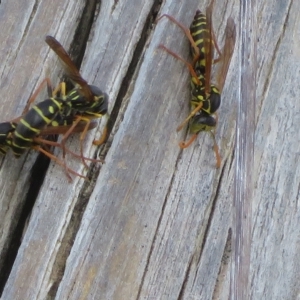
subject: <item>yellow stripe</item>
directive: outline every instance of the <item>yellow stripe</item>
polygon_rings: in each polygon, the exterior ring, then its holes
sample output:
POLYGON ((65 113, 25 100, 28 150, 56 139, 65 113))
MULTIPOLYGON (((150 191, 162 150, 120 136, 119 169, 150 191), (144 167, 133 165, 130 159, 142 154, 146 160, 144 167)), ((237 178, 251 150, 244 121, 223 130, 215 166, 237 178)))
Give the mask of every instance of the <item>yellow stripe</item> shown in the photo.
POLYGON ((29 147, 24 146, 20 146, 16 144, 15 144, 13 141, 12 146, 19 149, 26 149, 29 147))
MULTIPOLYGON (((40 130, 32 127, 30 124, 23 119, 21 119, 20 122, 21 123, 26 127, 32 131, 38 133, 40 132, 40 130)), ((18 134, 16 130, 15 135, 16 135, 18 134)))
POLYGON ((199 39, 195 41, 196 46, 200 46, 199 45, 204 43, 204 40, 203 39, 199 39))
POLYGON ((206 19, 201 19, 203 20, 197 20, 197 23, 194 23, 192 27, 192 28, 202 26, 202 27, 206 26, 206 19))
POLYGON ((203 33, 208 32, 208 30, 203 28, 202 28, 198 29, 198 30, 193 32, 192 35, 202 34, 203 33))
POLYGON ((30 138, 26 138, 21 135, 17 132, 15 132, 14 135, 19 138, 27 142, 32 142, 32 139, 30 138))
POLYGON ((49 124, 51 121, 49 118, 45 117, 42 111, 36 106, 34 106, 34 109, 38 114, 46 123, 47 124, 49 124))
POLYGON ((68 96, 69 98, 70 96, 71 100, 77 100, 80 96, 76 90, 75 90, 71 92, 70 92, 68 96))

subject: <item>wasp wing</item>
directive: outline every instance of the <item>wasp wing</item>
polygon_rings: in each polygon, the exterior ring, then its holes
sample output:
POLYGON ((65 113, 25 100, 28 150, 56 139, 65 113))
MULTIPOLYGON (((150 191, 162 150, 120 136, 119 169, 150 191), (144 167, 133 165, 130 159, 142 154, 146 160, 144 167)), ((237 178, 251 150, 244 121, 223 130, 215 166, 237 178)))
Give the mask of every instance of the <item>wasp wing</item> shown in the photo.
POLYGON ((46 42, 53 51, 57 54, 61 61, 64 67, 66 74, 71 80, 72 81, 81 86, 82 94, 86 97, 88 101, 92 101, 93 99, 93 95, 89 87, 87 82, 83 79, 74 63, 66 51, 63 47, 54 37, 50 36, 46 36, 45 42, 46 40, 46 42))
POLYGON ((234 21, 232 18, 228 18, 225 30, 225 41, 224 46, 221 52, 222 54, 221 60, 219 64, 218 63, 218 68, 216 74, 216 80, 217 86, 220 92, 221 93, 224 86, 227 74, 231 60, 234 50, 236 38, 236 26, 234 21))

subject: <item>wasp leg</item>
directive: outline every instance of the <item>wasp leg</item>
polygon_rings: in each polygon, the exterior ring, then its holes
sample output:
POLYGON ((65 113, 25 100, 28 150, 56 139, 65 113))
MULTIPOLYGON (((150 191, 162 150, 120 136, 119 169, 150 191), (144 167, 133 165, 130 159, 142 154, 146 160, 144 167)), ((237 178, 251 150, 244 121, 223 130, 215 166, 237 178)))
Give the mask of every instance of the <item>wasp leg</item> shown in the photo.
MULTIPOLYGON (((69 129, 63 136, 61 142, 61 144, 63 152, 63 158, 65 159, 66 150, 66 146, 65 146, 67 138, 68 138, 70 134, 74 131, 75 127, 79 124, 80 120, 81 122, 82 120, 80 115, 73 123, 71 127, 69 129)), ((80 141, 81 154, 81 158, 83 163, 86 168, 88 168, 88 166, 85 161, 82 154, 83 153, 82 148, 82 142, 80 141)))
MULTIPOLYGON (((190 29, 185 26, 179 22, 173 17, 172 16, 167 14, 162 14, 157 20, 158 23, 163 17, 167 17, 170 21, 174 23, 182 29, 184 33, 187 37, 191 45, 191 46, 194 50, 195 56, 194 55, 192 66, 193 64, 193 67, 200 57, 200 51, 193 38, 191 34, 190 29)), ((216 37, 214 31, 212 27, 211 29, 211 33, 214 45, 215 48, 219 56, 217 60, 216 58, 213 63, 215 64, 216 63, 221 60, 222 55, 217 43, 216 37)))
POLYGON ((50 91, 50 96, 52 93, 52 87, 50 79, 47 77, 40 83, 38 87, 28 100, 26 105, 22 113, 22 116, 28 112, 31 105, 35 100, 37 96, 41 91, 45 84, 47 84, 48 96, 50 91))
POLYGON ((91 121, 90 119, 86 117, 78 116, 76 120, 75 120, 70 128, 63 136, 61 142, 62 147, 63 151, 63 157, 65 158, 66 147, 65 146, 66 141, 69 136, 74 130, 77 125, 82 121, 86 122, 86 124, 80 136, 80 148, 81 156, 80 154, 83 163, 86 168, 88 168, 88 166, 85 161, 85 157, 83 155, 83 141, 90 126, 91 121))
POLYGON ((176 130, 177 132, 181 130, 196 113, 202 108, 203 104, 201 101, 196 108, 192 110, 192 111, 188 117, 178 126, 176 130))
POLYGON ((192 136, 187 142, 183 141, 179 142, 179 147, 182 149, 184 149, 190 146, 196 138, 197 136, 197 134, 193 134, 192 136))
MULTIPOLYGON (((82 117, 82 115, 79 119, 86 122, 86 125, 80 136, 81 154, 82 158, 83 156, 83 142, 88 130, 90 125, 91 119, 87 117, 82 117)), ((103 144, 106 140, 107 136, 107 131, 108 133, 107 127, 105 127, 103 133, 100 138, 99 140, 94 140, 93 143, 95 145, 99 145, 103 144)), ((100 118, 102 117, 102 114, 94 114, 93 117, 100 118)))
POLYGON ((65 171, 67 177, 70 183, 71 181, 72 183, 72 178, 69 173, 74 174, 72 175, 78 176, 82 178, 87 179, 87 177, 80 174, 71 169, 66 166, 65 162, 64 162, 60 160, 55 156, 49 152, 45 150, 42 147, 38 146, 33 146, 32 148, 42 153, 46 156, 55 161, 55 162, 63 167, 65 171))
POLYGON ((189 40, 195 52, 198 57, 200 56, 199 49, 196 44, 190 32, 190 29, 185 26, 179 22, 173 17, 172 16, 167 14, 162 14, 157 20, 157 22, 161 20, 163 17, 167 17, 170 21, 174 23, 181 28, 189 40))
POLYGON ((201 85, 201 83, 192 65, 193 64, 191 64, 175 53, 171 50, 164 46, 164 45, 161 44, 157 47, 164 50, 175 58, 183 62, 188 68, 192 77, 196 80, 198 85, 201 85))
POLYGON ((96 140, 96 138, 93 142, 93 144, 99 146, 105 143, 107 139, 108 135, 108 129, 106 125, 105 128, 104 127, 103 132, 100 138, 101 139, 96 140))
MULTIPOLYGON (((216 142, 215 135, 215 128, 214 131, 210 131, 212 135, 214 142, 214 150, 216 157, 217 162, 216 163, 216 168, 220 168, 221 164, 221 157, 219 153, 219 148, 216 142)), ((216 125, 217 127, 218 121, 218 113, 213 114, 215 115, 216 125)))
POLYGON ((62 98, 65 98, 66 94, 66 83, 64 82, 60 82, 56 88, 52 91, 52 97, 56 97, 58 93, 60 93, 62 98))
POLYGON ((88 130, 91 120, 89 118, 85 118, 81 116, 81 117, 77 118, 81 121, 85 121, 86 123, 86 125, 84 129, 80 135, 80 151, 82 160, 85 165, 86 165, 83 154, 83 142, 88 130))
MULTIPOLYGON (((34 142, 39 144, 48 145, 54 147, 56 147, 63 148, 63 145, 62 147, 61 143, 47 140, 40 138, 34 138, 34 142)), ((67 147, 64 147, 65 150, 66 152, 71 154, 73 156, 79 159, 82 159, 83 156, 84 160, 86 160, 94 162, 104 162, 103 160, 90 158, 80 155, 74 152, 67 147)))
POLYGON ((216 168, 220 168, 221 164, 221 157, 219 152, 219 148, 216 142, 215 136, 214 132, 210 131, 211 134, 213 138, 214 144, 214 150, 216 157, 216 168))
MULTIPOLYGON (((175 58, 181 60, 188 68, 194 80, 196 80, 196 84, 200 86, 201 86, 201 82, 200 82, 199 78, 195 72, 192 65, 185 60, 169 49, 163 45, 159 45, 159 49, 160 48, 164 50, 175 58)), ((183 127, 190 119, 192 117, 202 108, 203 104, 201 101, 198 106, 194 109, 186 119, 178 126, 177 131, 180 131, 183 127)))
MULTIPOLYGON (((62 99, 64 99, 66 98, 66 83, 63 81, 61 81, 53 91, 52 93, 52 97, 56 97, 59 92, 62 99)), ((63 151, 63 157, 65 161, 65 159, 66 149, 65 144, 68 137, 77 125, 78 123, 74 124, 73 124, 66 134, 65 133, 62 139, 61 146, 61 147, 63 151)), ((86 168, 87 166, 87 164, 86 164, 83 159, 84 165, 86 168)))
MULTIPOLYGON (((213 132, 210 131, 211 134, 213 138, 214 144, 214 150, 216 157, 216 168, 220 168, 221 164, 221 157, 219 153, 219 148, 216 142, 215 136, 213 132)), ((194 141, 196 138, 198 134, 193 134, 189 140, 187 141, 183 141, 179 142, 179 147, 182 149, 188 148, 194 141)))

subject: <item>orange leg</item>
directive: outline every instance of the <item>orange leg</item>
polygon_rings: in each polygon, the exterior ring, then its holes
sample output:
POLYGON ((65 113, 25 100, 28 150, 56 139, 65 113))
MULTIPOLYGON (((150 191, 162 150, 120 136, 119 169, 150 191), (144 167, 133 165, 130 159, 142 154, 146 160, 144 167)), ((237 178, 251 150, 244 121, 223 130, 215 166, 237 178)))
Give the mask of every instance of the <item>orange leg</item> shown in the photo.
POLYGON ((47 84, 48 94, 51 89, 52 91, 51 82, 50 80, 47 76, 39 85, 38 87, 28 100, 26 105, 22 113, 22 115, 26 114, 28 111, 32 102, 34 102, 34 101, 37 96, 41 91, 41 90, 47 82, 47 84))
POLYGON ((189 40, 194 50, 194 54, 195 53, 197 54, 195 55, 199 57, 199 49, 195 43, 195 42, 190 32, 189 28, 188 28, 179 22, 173 17, 172 16, 167 14, 162 14, 157 20, 157 22, 161 20, 164 17, 166 17, 171 21, 181 28, 189 40))
MULTIPOLYGON (((49 146, 63 148, 62 144, 57 142, 47 140, 40 138, 37 137, 36 139, 35 137, 33 141, 38 144, 49 145, 49 146)), ((82 156, 76 153, 69 149, 69 148, 66 147, 64 148, 67 153, 69 153, 75 157, 79 159, 82 159, 82 156)), ((101 160, 90 158, 83 156, 84 160, 86 160, 94 162, 103 162, 103 160, 101 160)))
MULTIPOLYGON (((190 72, 192 77, 196 79, 198 85, 199 85, 200 87, 201 83, 197 75, 194 70, 192 65, 185 60, 169 49, 163 45, 159 45, 159 49, 160 48, 164 50, 175 58, 180 60, 184 63, 185 63, 188 68, 190 72)), ((198 106, 194 109, 186 119, 178 126, 177 131, 180 131, 189 120, 202 108, 203 104, 201 101, 198 106)))
MULTIPOLYGON (((91 117, 78 116, 78 119, 75 121, 77 125, 80 121, 84 121, 86 124, 83 131, 81 133, 80 138, 81 156, 82 159, 84 164, 86 165, 84 161, 85 157, 83 155, 83 142, 87 133, 87 132, 90 128, 91 122, 91 117)), ((100 145, 104 143, 106 139, 107 135, 107 127, 105 127, 104 131, 100 139, 98 140, 94 140, 93 143, 95 145, 100 145)), ((98 118, 102 117, 102 114, 96 114, 92 117, 94 118, 98 118)), ((75 127, 71 126, 74 128, 68 130, 69 134, 73 131, 75 127)), ((63 138, 64 139, 66 135, 66 133, 63 138)), ((96 160, 94 161, 99 161, 97 160, 96 160)))
POLYGON ((50 79, 47 77, 40 83, 38 87, 28 100, 26 105, 22 113, 22 116, 28 112, 31 105, 35 100, 37 96, 41 91, 45 84, 47 84, 48 95, 51 96, 52 96, 52 87, 50 79), (49 93, 50 91, 50 95, 49 93))
POLYGON ((220 168, 221 164, 221 157, 219 153, 219 148, 216 142, 215 135, 213 132, 210 132, 213 138, 214 142, 214 150, 216 157, 216 168, 220 168))
MULTIPOLYGON (((214 133, 211 132, 214 142, 214 150, 216 157, 216 168, 220 168, 221 164, 221 158, 219 153, 219 149, 218 146, 216 142, 214 133)), ((189 140, 187 142, 183 141, 179 142, 179 147, 182 149, 188 148, 194 141, 196 138, 198 134, 193 134, 189 140)))
MULTIPOLYGON (((195 56, 193 60, 193 66, 199 58, 200 57, 200 53, 199 49, 194 40, 190 32, 190 29, 185 26, 179 22, 173 17, 172 16, 167 14, 162 14, 157 20, 158 23, 163 17, 167 17, 170 21, 174 23, 182 29, 184 33, 187 37, 190 42, 191 45, 194 50, 195 56)), ((219 56, 220 57, 222 57, 222 55, 217 43, 214 31, 211 25, 211 33, 214 44, 215 49, 216 49, 219 56)), ((213 61, 215 63, 221 59, 219 58, 213 61)))
POLYGON ((64 98, 66 95, 66 83, 64 82, 60 82, 56 88, 52 91, 52 96, 54 97, 60 92, 62 98, 64 98))
MULTIPOLYGON (((82 120, 80 116, 73 122, 73 123, 71 127, 69 129, 63 136, 61 142, 61 144, 63 152, 63 157, 65 160, 66 149, 66 145, 65 147, 66 141, 69 136, 74 130, 75 128, 79 123, 82 120)), ((88 168, 88 165, 86 163, 82 154, 83 152, 83 148, 81 139, 80 139, 81 157, 83 163, 86 168, 88 168)))
POLYGON ((202 108, 203 104, 201 101, 195 109, 193 109, 193 110, 187 118, 178 126, 176 130, 177 132, 181 130, 190 119, 202 108))
POLYGON ((193 134, 191 138, 186 142, 183 141, 179 142, 179 147, 183 149, 184 149, 190 146, 196 138, 197 136, 197 134, 193 134))
POLYGON ((83 154, 83 142, 88 130, 91 120, 87 118, 80 117, 80 121, 81 120, 86 122, 86 125, 83 131, 80 135, 80 145, 81 155, 82 159, 84 157, 83 154))
POLYGON ((64 169, 67 177, 70 183, 72 180, 72 178, 69 173, 74 174, 72 175, 78 176, 82 178, 86 179, 86 177, 78 173, 71 169, 66 166, 65 162, 64 162, 60 160, 55 156, 47 151, 43 149, 39 146, 33 146, 32 148, 42 153, 46 156, 53 160, 58 164, 62 166, 64 169))
POLYGON ((28 100, 26 105, 21 115, 21 116, 18 117, 12 120, 12 122, 19 122, 22 117, 29 111, 31 105, 35 100, 37 96, 41 91, 41 90, 47 82, 48 95, 50 96, 52 93, 52 88, 50 79, 47 77, 40 83, 38 87, 28 100))
POLYGON ((172 51, 163 45, 161 44, 157 47, 164 50, 175 58, 183 62, 188 68, 192 77, 194 77, 196 80, 198 85, 201 85, 201 83, 192 65, 188 62, 172 51))
MULTIPOLYGON (((219 153, 219 149, 217 143, 216 144, 215 133, 215 129, 212 133, 212 130, 211 132, 214 142, 214 150, 216 157, 217 162, 216 164, 216 168, 220 168, 221 164, 221 157, 219 153)), ((218 114, 217 112, 215 113, 216 125, 218 124, 218 114)))
POLYGON ((66 141, 69 136, 75 129, 78 124, 82 121, 86 122, 86 124, 80 136, 80 150, 81 154, 80 156, 85 167, 88 167, 85 161, 85 157, 83 155, 83 141, 85 137, 88 130, 89 130, 91 121, 90 119, 86 117, 78 116, 69 129, 64 135, 61 141, 61 145, 63 150, 63 157, 65 157, 66 148, 65 145, 66 141))
POLYGON ((96 140, 93 141, 93 144, 99 146, 106 142, 108 134, 108 131, 107 126, 106 126, 103 131, 102 135, 101 135, 100 139, 96 140))

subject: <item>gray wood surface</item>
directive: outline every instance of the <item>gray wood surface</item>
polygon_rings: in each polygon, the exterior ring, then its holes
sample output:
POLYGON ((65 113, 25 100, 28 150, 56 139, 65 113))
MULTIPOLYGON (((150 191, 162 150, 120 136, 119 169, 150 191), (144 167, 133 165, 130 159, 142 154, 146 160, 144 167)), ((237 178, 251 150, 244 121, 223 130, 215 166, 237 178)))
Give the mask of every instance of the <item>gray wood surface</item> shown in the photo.
MULTIPOLYGON (((222 167, 217 171, 210 134, 200 134, 192 146, 182 152, 177 143, 188 136, 186 130, 176 133, 176 127, 187 116, 190 91, 188 70, 183 64, 157 48, 161 42, 183 57, 189 60, 189 43, 179 28, 166 19, 154 24, 155 14, 169 13, 188 27, 197 8, 204 10, 208 3, 189 0, 179 2, 168 0, 161 4, 151 1, 107 1, 98 5, 81 68, 82 75, 90 83, 98 86, 109 95, 109 110, 116 122, 106 145, 98 149, 92 145, 92 140, 100 135, 108 118, 101 120, 97 129, 91 131, 85 141, 85 155, 105 157, 105 164, 92 164, 88 172, 90 181, 76 178, 69 184, 60 166, 51 163, 37 196, 33 209, 24 229, 18 227, 18 222, 34 182, 31 171, 37 155, 33 151, 16 161, 11 153, 2 159, 0 171, 0 273, 8 272, 1 299, 228 299, 230 282, 231 238, 235 155, 234 150, 236 111, 239 78, 238 59, 240 48, 238 39, 223 92, 216 138, 222 155, 222 167), (13 239, 16 230, 23 230, 23 237, 11 270, 4 269, 13 239), (120 105, 117 115, 113 108, 120 105)), ((299 292, 299 208, 299 136, 300 112, 298 75, 300 70, 299 49, 299 6, 298 2, 276 3, 261 1, 257 8, 258 56, 255 149, 255 165, 253 203, 253 234, 251 268, 251 299, 297 299, 299 292)), ((47 1, 14 3, 10 2, 0 3, 1 44, 0 57, 2 62, 0 66, 2 99, 0 110, 4 120, 18 116, 22 111, 28 98, 50 69, 52 82, 58 83, 62 69, 55 55, 43 41, 46 34, 54 35, 68 50, 75 34, 84 5, 83 1, 47 1)), ((221 45, 226 20, 230 15, 235 21, 239 30, 239 1, 216 1, 213 17, 216 34, 221 45)), ((87 172, 79 161, 68 156, 68 165, 82 174, 87 172)), ((67 146, 78 152, 79 146, 78 135, 73 135, 67 146)))

